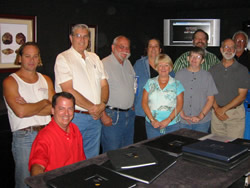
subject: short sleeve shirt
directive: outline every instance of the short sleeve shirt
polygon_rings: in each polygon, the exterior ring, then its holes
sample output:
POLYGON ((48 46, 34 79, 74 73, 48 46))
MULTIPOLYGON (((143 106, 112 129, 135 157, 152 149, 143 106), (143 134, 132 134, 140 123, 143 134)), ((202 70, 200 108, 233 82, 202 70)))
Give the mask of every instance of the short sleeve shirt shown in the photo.
POLYGON ((233 64, 229 67, 225 68, 223 64, 221 63, 216 65, 209 70, 212 75, 219 93, 215 95, 215 99, 218 105, 220 106, 224 106, 231 102, 234 98, 238 96, 238 90, 239 88, 246 89, 250 89, 250 76, 247 68, 239 63, 235 60, 233 64))
MULTIPOLYGON (((167 118, 172 112, 175 108, 177 103, 177 96, 184 91, 184 88, 180 82, 180 81, 176 80, 170 76, 169 77, 169 81, 165 88, 161 89, 158 82, 158 76, 148 80, 144 88, 148 93, 148 105, 154 118, 159 121, 161 121, 167 118)), ((175 119, 168 125, 172 125, 175 124, 180 121, 180 115, 178 114, 177 113, 175 119)), ((149 120, 147 116, 146 119, 149 123, 149 120)))
POLYGON ((33 164, 39 164, 45 167, 45 172, 68 165, 81 161, 86 159, 83 148, 83 143, 82 136, 78 128, 74 123, 70 123, 69 127, 70 131, 69 133, 66 132, 57 125, 57 124, 52 117, 52 121, 43 129, 39 132, 33 143, 30 156, 29 163, 29 171, 33 164))
MULTIPOLYGON (((98 56, 94 53, 84 51, 86 57, 84 60, 81 55, 81 54, 76 51, 72 46, 71 48, 63 52, 57 56, 55 65, 54 69, 55 73, 55 89, 57 93, 63 91, 59 85, 67 81, 72 80, 73 84, 73 88, 90 101, 95 104, 99 104, 101 99, 101 85, 100 83, 102 79, 106 79, 107 77, 104 70, 103 65, 101 61, 98 56)), ((76 105, 76 110, 86 111, 86 110, 76 105)))
MULTIPOLYGON (((183 109, 184 113, 188 116, 198 116, 201 112, 207 101, 207 97, 209 96, 213 96, 218 93, 218 92, 213 79, 210 73, 204 70, 200 69, 200 71, 196 72, 191 72, 186 68, 177 72, 175 78, 180 81, 183 85, 185 89, 184 96, 184 102, 183 109)), ((207 122, 211 120, 211 111, 209 111, 205 117, 198 124, 207 122)), ((186 120, 182 119, 181 122, 186 124, 188 123, 186 120)))
POLYGON ((121 65, 116 58, 112 52, 112 54, 106 57, 102 60, 104 67, 104 68, 108 75, 109 93, 109 99, 107 105, 114 107, 123 109, 127 109, 132 107, 134 103, 135 89, 135 73, 133 68, 129 60, 125 60, 121 65))

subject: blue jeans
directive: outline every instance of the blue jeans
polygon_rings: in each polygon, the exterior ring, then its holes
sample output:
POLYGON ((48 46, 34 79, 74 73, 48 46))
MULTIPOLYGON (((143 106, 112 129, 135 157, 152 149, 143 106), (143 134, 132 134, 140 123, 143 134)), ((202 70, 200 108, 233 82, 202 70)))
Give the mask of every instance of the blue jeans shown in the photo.
POLYGON ((180 127, 183 128, 189 129, 193 130, 207 133, 209 132, 209 128, 210 128, 211 121, 207 121, 209 122, 198 124, 186 124, 180 123, 180 127))
POLYGON ((110 150, 114 150, 128 145, 133 144, 134 130, 134 126, 135 112, 131 109, 127 111, 119 111, 108 109, 106 109, 106 111, 107 115, 111 117, 113 125, 111 126, 102 126, 102 136, 101 141, 103 153, 104 153, 110 150))
POLYGON ((77 125, 82 135, 83 139, 83 146, 86 157, 88 159, 95 156, 99 155, 100 150, 100 146, 101 128, 101 121, 99 120, 94 120, 91 115, 85 114, 75 113, 72 122, 77 125))
POLYGON ((12 152, 15 163, 15 187, 18 188, 28 188, 28 187, 24 182, 24 180, 25 178, 30 176, 30 173, 28 169, 29 158, 32 145, 33 142, 37 134, 37 132, 35 131, 16 131, 12 133, 12 139, 13 137, 12 144, 12 152))
POLYGON ((164 130, 160 131, 160 129, 156 128, 154 128, 147 120, 146 122, 146 127, 147 137, 148 139, 160 136, 166 134, 176 131, 180 129, 180 127, 179 123, 178 123, 165 127, 164 130))

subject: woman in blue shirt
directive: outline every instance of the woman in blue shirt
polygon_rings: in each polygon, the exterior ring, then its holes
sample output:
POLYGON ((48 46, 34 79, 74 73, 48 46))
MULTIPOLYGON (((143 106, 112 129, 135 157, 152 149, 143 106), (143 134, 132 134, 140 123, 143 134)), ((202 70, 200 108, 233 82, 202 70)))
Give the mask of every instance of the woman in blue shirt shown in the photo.
POLYGON ((149 79, 144 87, 142 99, 142 107, 146 115, 146 127, 147 137, 150 138, 156 137, 167 133, 175 131, 179 129, 180 114, 179 114, 182 109, 183 105, 183 96, 184 88, 181 83, 170 76, 169 75, 173 68, 173 64, 171 59, 168 55, 164 54, 160 54, 156 59, 155 64, 156 69, 159 75, 156 77, 149 79))
MULTIPOLYGON (((134 68, 138 81, 137 90, 134 103, 135 109, 135 115, 136 113, 135 121, 134 142, 139 142, 139 141, 147 139, 145 127, 145 114, 142 108, 141 104, 142 100, 143 88, 149 78, 152 78, 158 76, 158 73, 155 67, 155 62, 156 58, 162 51, 162 49, 161 44, 159 40, 155 38, 153 38, 148 41, 146 48, 146 56, 144 56, 136 61, 134 68)), ((174 73, 173 70, 170 74, 170 76, 174 77, 174 73)))

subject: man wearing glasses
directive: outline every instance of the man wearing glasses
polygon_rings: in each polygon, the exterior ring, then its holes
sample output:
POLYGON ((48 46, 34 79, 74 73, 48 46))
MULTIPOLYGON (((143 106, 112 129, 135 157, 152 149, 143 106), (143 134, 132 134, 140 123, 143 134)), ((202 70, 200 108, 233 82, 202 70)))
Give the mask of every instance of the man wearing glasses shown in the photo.
POLYGON ((235 58, 238 62, 247 67, 249 72, 250 72, 250 52, 247 50, 248 36, 245 32, 241 31, 237 31, 233 36, 232 40, 233 39, 236 45, 236 51, 235 58))
POLYGON ((246 97, 247 92, 250 86, 250 80, 247 68, 236 61, 234 58, 236 51, 236 45, 232 39, 227 39, 222 42, 220 50, 223 57, 221 63, 216 65, 210 69, 210 73, 211 73, 214 79, 217 88, 219 92, 215 97, 215 100, 213 106, 211 126, 211 132, 218 135, 225 136, 233 138, 242 138, 244 133, 245 125, 245 111, 243 103, 246 97))
POLYGON ((124 36, 119 36, 114 39, 112 46, 112 53, 108 56, 102 60, 105 70, 108 74, 109 93, 110 93, 108 102, 104 113, 103 114, 103 119, 102 137, 101 141, 103 152, 106 152, 110 150, 114 150, 128 145, 133 143, 134 129, 134 125, 135 113, 133 109, 135 86, 135 73, 133 67, 128 59, 130 55, 130 40, 124 36))
POLYGON ((54 69, 55 71, 55 88, 57 93, 63 91, 71 93, 76 99, 75 113, 72 122, 76 124, 82 134, 84 142, 83 145, 86 157, 87 158, 93 157, 99 154, 100 146, 101 129, 102 127, 100 119, 105 108, 108 98, 108 86, 107 77, 104 70, 103 65, 99 58, 95 53, 89 52, 87 50, 89 44, 90 32, 87 25, 83 24, 78 24, 73 27, 69 37, 72 44, 71 48, 61 53, 57 56, 54 69))

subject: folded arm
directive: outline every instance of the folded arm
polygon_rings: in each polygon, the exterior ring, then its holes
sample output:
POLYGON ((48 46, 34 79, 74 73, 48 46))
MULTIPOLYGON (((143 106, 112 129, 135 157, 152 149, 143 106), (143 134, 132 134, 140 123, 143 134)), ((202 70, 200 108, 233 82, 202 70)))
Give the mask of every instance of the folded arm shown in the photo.
MULTIPOLYGON (((51 114, 51 100, 45 99, 39 101, 35 103, 29 103, 24 100, 18 91, 18 87, 17 83, 14 79, 13 77, 9 76, 4 80, 3 85, 3 94, 6 100, 6 101, 10 107, 16 115, 17 116, 21 118, 28 117, 36 115, 47 115, 51 114)), ((50 98, 53 94, 53 86, 52 81, 49 85, 48 83, 49 89, 49 96, 50 98), (52 90, 51 88, 52 85, 52 90)))

